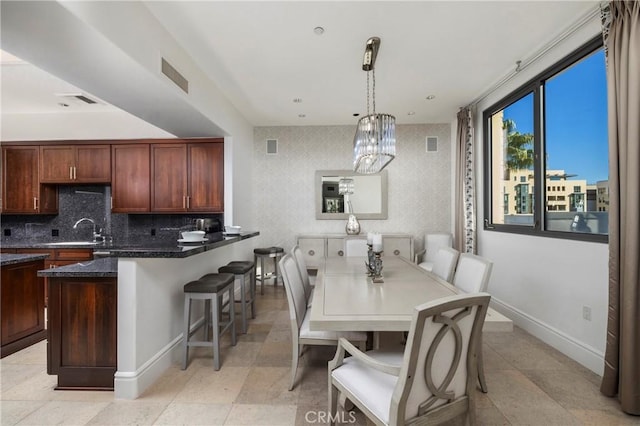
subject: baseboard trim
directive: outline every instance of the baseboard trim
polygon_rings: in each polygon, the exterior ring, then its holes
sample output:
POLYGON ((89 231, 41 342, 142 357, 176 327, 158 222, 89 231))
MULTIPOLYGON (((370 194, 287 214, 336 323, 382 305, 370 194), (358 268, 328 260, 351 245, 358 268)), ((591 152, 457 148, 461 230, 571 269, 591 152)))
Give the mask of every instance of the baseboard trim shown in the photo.
POLYGON ((561 331, 518 309, 492 296, 491 304, 494 309, 513 320, 514 324, 518 326, 574 360, 602 377, 604 366, 604 354, 592 347, 581 342, 561 331))
POLYGON ((141 367, 136 370, 131 372, 121 371, 116 372, 114 378, 114 397, 117 399, 136 399, 150 386, 163 375, 166 370, 172 365, 174 357, 173 351, 177 350, 182 340, 182 334, 180 334, 151 358, 144 363, 141 367))

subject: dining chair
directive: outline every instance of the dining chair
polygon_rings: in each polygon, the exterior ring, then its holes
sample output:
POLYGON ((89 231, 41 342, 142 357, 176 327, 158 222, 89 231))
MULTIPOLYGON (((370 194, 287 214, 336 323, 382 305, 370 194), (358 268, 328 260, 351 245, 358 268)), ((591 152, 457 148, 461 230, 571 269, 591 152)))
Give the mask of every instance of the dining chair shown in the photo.
POLYGON ((303 253, 298 244, 291 249, 291 254, 295 260, 297 265, 304 288, 306 298, 308 306, 311 306, 313 295, 313 291, 314 285, 312 285, 310 280, 306 263, 303 253))
POLYGON ((333 425, 337 415, 338 393, 355 405, 374 423, 380 425, 437 424, 465 414, 470 424, 475 424, 475 396, 476 354, 490 298, 489 293, 461 294, 439 299, 417 306, 414 310, 407 343, 403 352, 372 351, 363 353, 346 340, 340 339, 335 357, 329 363, 329 420, 333 425))
POLYGON ((421 267, 429 271, 432 271, 435 257, 440 248, 449 247, 453 247, 453 238, 451 233, 432 233, 430 234, 425 234, 424 239, 424 244, 425 248, 420 252, 416 254, 416 262, 421 267))
POLYGON ((455 249, 449 247, 445 247, 438 250, 434 259, 433 268, 431 272, 448 282, 451 282, 460 253, 455 249))
POLYGON ((365 332, 311 331, 309 325, 309 312, 302 281, 295 259, 289 253, 280 259, 280 267, 286 291, 289 308, 292 337, 292 364, 289 390, 293 389, 295 381, 299 360, 305 345, 323 345, 336 346, 339 338, 344 338, 350 341, 356 342, 361 349, 365 351, 367 336, 365 332))
MULTIPOLYGON (((486 291, 492 270, 492 262, 480 256, 467 253, 462 253, 459 257, 453 280, 453 285, 466 293, 477 293, 486 291)), ((483 354, 482 345, 478 349, 478 377, 481 389, 485 394, 488 390, 484 373, 483 354)))
POLYGON ((346 257, 368 257, 368 249, 367 242, 366 238, 359 238, 361 237, 351 238, 348 237, 344 239, 344 252, 346 257))

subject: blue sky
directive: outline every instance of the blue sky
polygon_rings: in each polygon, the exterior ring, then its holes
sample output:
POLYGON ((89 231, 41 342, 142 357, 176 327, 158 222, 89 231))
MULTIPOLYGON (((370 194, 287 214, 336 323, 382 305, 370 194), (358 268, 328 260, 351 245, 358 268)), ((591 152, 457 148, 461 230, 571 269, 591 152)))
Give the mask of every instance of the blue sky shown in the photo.
MULTIPOLYGON (((563 169, 566 173, 578 175, 572 179, 586 179, 589 184, 608 179, 607 105, 606 81, 604 51, 600 49, 573 66, 548 80, 545 87, 546 107, 546 131, 547 169, 563 169)), ((529 95, 516 103, 511 105, 504 110, 504 118, 514 120, 519 133, 533 133, 533 96, 529 95)))

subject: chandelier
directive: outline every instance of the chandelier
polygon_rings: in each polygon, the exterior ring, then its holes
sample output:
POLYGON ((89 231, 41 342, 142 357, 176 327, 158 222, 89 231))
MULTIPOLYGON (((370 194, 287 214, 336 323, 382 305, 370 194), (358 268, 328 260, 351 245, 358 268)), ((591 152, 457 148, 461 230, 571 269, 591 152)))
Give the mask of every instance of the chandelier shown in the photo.
POLYGON ((380 44, 380 38, 372 37, 367 40, 364 55, 362 69, 367 72, 367 115, 359 119, 354 139, 354 151, 353 168, 355 172, 366 174, 378 173, 395 158, 395 117, 389 114, 376 114, 375 95, 375 61, 380 44), (370 92, 370 73, 372 77, 372 89, 370 92), (370 113, 370 99, 372 99, 372 113, 370 113))

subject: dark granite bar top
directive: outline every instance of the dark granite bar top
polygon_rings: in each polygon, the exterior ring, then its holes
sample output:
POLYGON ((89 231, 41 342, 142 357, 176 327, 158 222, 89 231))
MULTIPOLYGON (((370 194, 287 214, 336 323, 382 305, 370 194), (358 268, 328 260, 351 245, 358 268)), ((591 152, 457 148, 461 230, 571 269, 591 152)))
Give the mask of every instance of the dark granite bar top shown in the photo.
POLYGON ((4 266, 8 265, 24 263, 39 260, 45 259, 49 254, 0 254, 0 266, 4 266))
POLYGON ((118 258, 102 258, 91 261, 84 262, 38 271, 37 275, 41 277, 47 277, 51 278, 62 277, 117 277, 118 262, 118 258))
POLYGON ((159 241, 113 242, 113 243, 84 244, 46 243, 15 243, 3 244, 2 248, 40 248, 50 250, 64 248, 78 248, 93 249, 96 255, 126 258, 184 258, 250 238, 258 236, 260 232, 244 232, 238 235, 226 235, 222 233, 207 234, 207 240, 203 242, 191 243, 186 243, 159 241))

